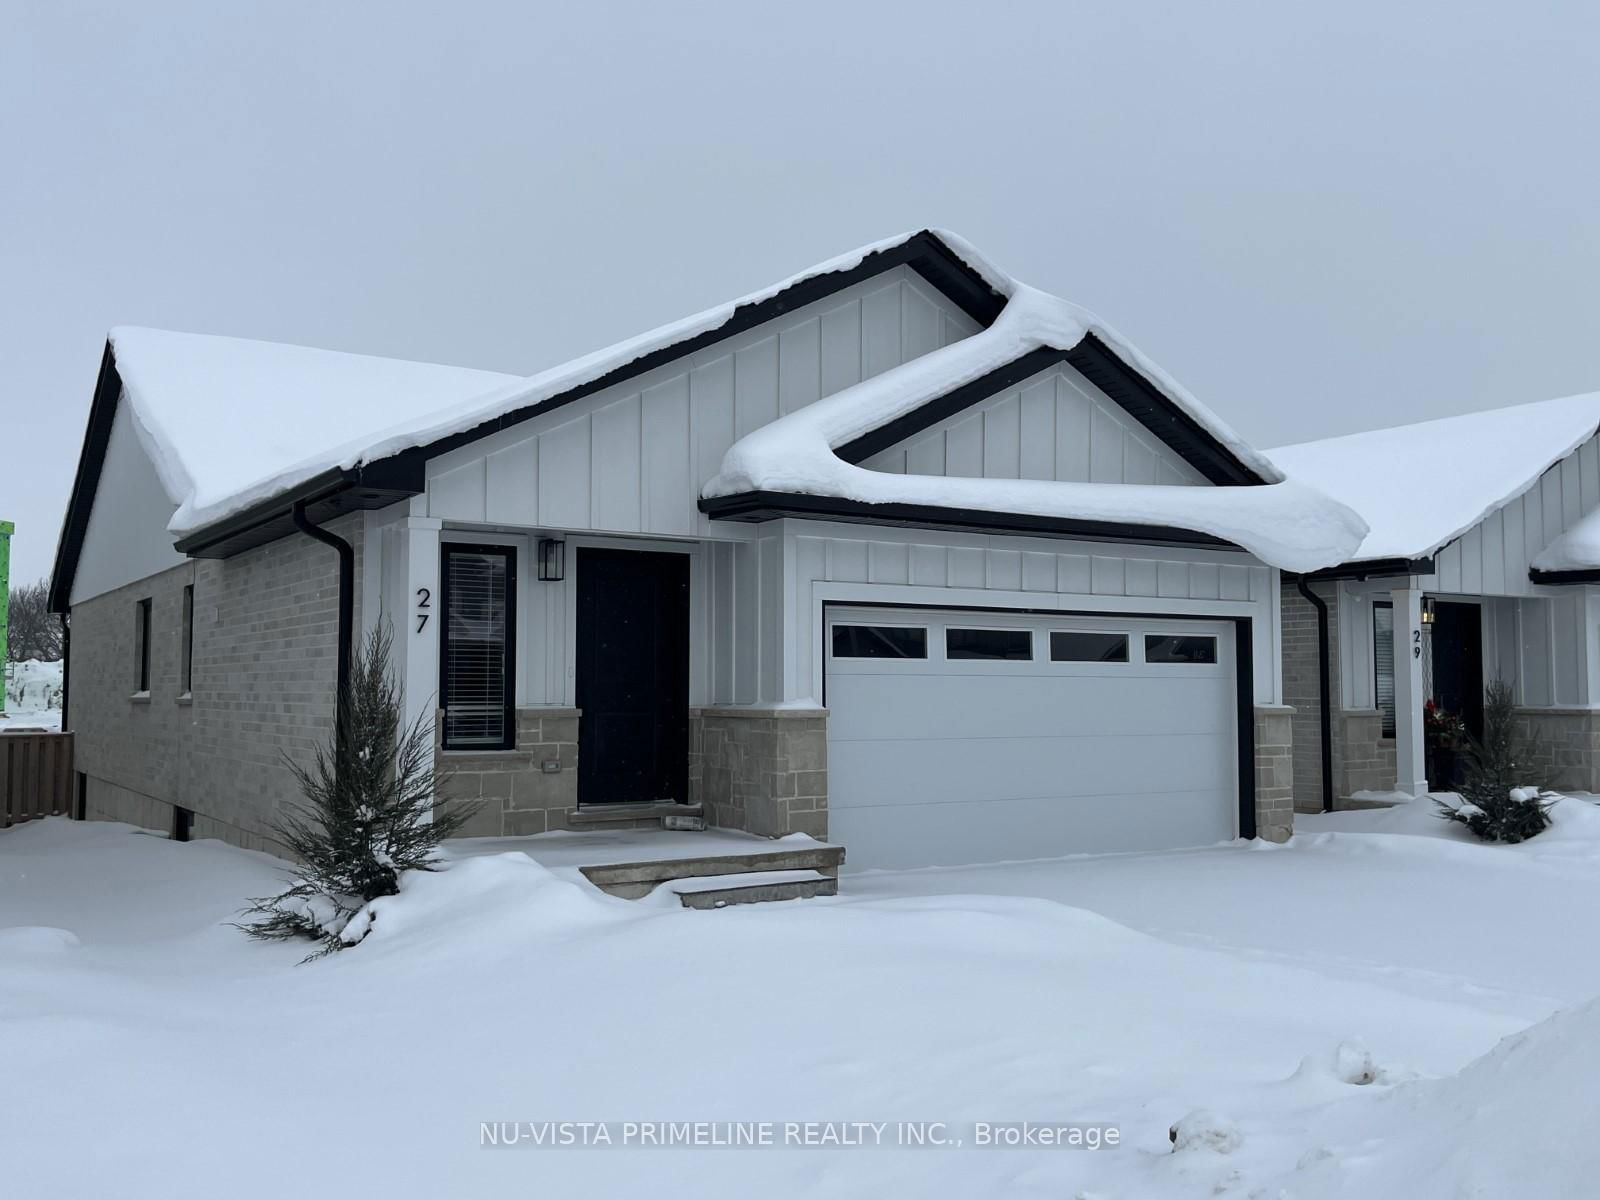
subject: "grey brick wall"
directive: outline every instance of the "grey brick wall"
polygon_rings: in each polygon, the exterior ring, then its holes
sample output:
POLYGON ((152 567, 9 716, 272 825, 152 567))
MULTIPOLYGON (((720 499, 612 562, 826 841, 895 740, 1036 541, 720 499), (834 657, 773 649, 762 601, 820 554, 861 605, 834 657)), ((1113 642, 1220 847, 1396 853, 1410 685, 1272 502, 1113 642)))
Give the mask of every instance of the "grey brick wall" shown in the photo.
MULTIPOLYGON (((272 852, 271 828, 278 807, 298 794, 283 755, 303 761, 330 733, 334 714, 337 626, 337 559, 333 550, 297 534, 228 560, 193 561, 72 607, 70 721, 76 737, 77 768, 87 776, 88 816, 170 829, 174 804, 196 813, 194 833, 272 852), (151 601, 151 688, 147 699, 134 699, 136 603, 147 596, 151 601), (181 698, 182 588, 191 582, 195 588, 191 698, 181 698)), ((360 514, 331 523, 331 529, 355 543, 357 553, 356 588, 360 589, 360 514)))
POLYGON ((1340 731, 1339 754, 1335 761, 1336 804, 1362 791, 1389 792, 1395 788, 1397 773, 1396 738, 1382 736, 1383 715, 1377 710, 1344 710, 1336 727, 1340 731))
POLYGON ((827 714, 825 710, 774 710, 731 708, 705 708, 691 711, 691 800, 704 804, 709 824, 770 836, 801 832, 826 841, 827 831, 827 714))
MULTIPOLYGON (((1292 720, 1294 809, 1301 812, 1319 812, 1323 807, 1321 756, 1321 706, 1317 616, 1315 607, 1302 596, 1293 581, 1284 580, 1281 593, 1282 649, 1284 703, 1295 710, 1292 720)), ((1330 687, 1336 709, 1332 726, 1333 757, 1336 789, 1344 750, 1342 742, 1344 723, 1337 709, 1340 697, 1337 584, 1329 582, 1311 583, 1312 591, 1329 605, 1330 687)))
POLYGON ((1295 713, 1284 706, 1255 709, 1256 837, 1280 843, 1292 836, 1294 817, 1294 762, 1293 745, 1295 713))

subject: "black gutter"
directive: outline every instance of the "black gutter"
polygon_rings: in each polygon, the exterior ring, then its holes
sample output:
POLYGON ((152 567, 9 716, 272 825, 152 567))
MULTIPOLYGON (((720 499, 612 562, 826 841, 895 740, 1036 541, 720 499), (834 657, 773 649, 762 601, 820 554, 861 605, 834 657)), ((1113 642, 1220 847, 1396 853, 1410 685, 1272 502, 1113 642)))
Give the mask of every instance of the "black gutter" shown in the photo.
POLYGON ((1530 567, 1529 578, 1531 583, 1543 585, 1579 584, 1600 583, 1600 569, 1591 568, 1558 570, 1544 570, 1530 567))
POLYGON ((1334 808, 1334 794, 1332 772, 1331 654, 1328 605, 1312 591, 1305 576, 1298 576, 1296 580, 1297 591, 1316 609, 1318 630, 1320 759, 1321 763, 1321 787, 1323 812, 1331 812, 1334 808))
POLYGON ((61 720, 61 732, 70 732, 69 711, 71 668, 70 625, 68 613, 58 614, 62 632, 63 676, 61 720))
POLYGON ((221 558, 290 534, 297 528, 291 515, 296 504, 306 509, 314 525, 352 512, 381 508, 419 494, 426 488, 422 462, 388 459, 354 468, 330 468, 287 491, 267 499, 183 537, 175 543, 176 551, 190 557, 221 558), (266 536, 250 536, 266 529, 266 536))
POLYGON ((1397 557, 1348 562, 1332 567, 1307 573, 1306 577, 1314 581, 1359 580, 1396 576, 1433 574, 1435 570, 1435 561, 1432 555, 1409 559, 1397 557))
POLYGON ((1174 527, 1066 518, 905 503, 873 503, 798 493, 758 491, 699 500, 698 508, 712 519, 760 522, 789 517, 878 525, 982 533, 1004 533, 1095 541, 1114 541, 1150 545, 1206 546, 1239 549, 1236 545, 1206 533, 1174 527))
POLYGON ((337 664, 336 735, 341 748, 348 731, 349 701, 354 624, 353 594, 354 590, 354 550, 348 541, 312 523, 305 514, 305 501, 298 501, 293 506, 291 514, 295 527, 313 539, 335 549, 339 558, 337 664))

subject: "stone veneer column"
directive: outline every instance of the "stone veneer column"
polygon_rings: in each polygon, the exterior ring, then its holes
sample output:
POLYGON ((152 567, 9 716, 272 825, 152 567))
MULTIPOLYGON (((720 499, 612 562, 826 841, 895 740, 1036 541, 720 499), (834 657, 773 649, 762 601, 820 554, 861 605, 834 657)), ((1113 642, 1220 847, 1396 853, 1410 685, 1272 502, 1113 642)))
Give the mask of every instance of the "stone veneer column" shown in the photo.
POLYGON ((1275 842, 1285 842, 1293 833, 1294 803, 1294 772, 1292 722, 1295 709, 1285 706, 1255 708, 1255 762, 1256 786, 1255 803, 1256 837, 1275 842))
POLYGON ((708 824, 773 837, 799 832, 827 840, 827 710, 814 708, 798 709, 710 707, 691 710, 690 799, 703 805, 708 824))

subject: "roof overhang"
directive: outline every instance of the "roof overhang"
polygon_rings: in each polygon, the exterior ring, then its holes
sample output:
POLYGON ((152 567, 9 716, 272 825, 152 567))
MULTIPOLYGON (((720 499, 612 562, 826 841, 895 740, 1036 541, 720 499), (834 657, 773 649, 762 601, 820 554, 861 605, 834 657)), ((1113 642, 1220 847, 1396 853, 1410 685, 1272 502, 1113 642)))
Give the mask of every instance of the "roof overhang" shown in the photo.
POLYGON ((48 594, 48 606, 51 612, 59 614, 67 612, 78 562, 111 433, 122 385, 116 369, 110 341, 104 347, 83 442, 55 555, 48 594))
POLYGON ((1299 576, 1313 581, 1332 580, 1364 580, 1368 579, 1432 574, 1435 569, 1435 559, 1429 556, 1414 558, 1402 558, 1398 557, 1349 562, 1299 576))
MULTIPOLYGON (((423 492, 428 460, 643 374, 902 265, 914 271, 982 326, 989 327, 1007 303, 1004 296, 932 231, 924 230, 896 244, 870 253, 848 268, 805 278, 761 300, 741 305, 720 326, 644 355, 594 379, 530 405, 508 411, 474 427, 354 468, 327 471, 293 488, 181 537, 176 550, 195 557, 226 558, 294 532, 290 512, 301 500, 314 523, 357 510, 380 508, 423 492)), ((65 609, 121 386, 108 342, 52 581, 51 600, 56 612, 65 609)))
POLYGON ((1529 568, 1529 579, 1531 583, 1543 585, 1600 584, 1600 568, 1586 568, 1562 570, 1544 570, 1536 568, 1529 568))
POLYGON ((994 534, 998 533, 1138 544, 1243 549, 1212 535, 1173 527, 1064 518, 970 509, 895 503, 871 503, 809 494, 760 491, 699 500, 699 509, 714 519, 759 523, 782 518, 800 518, 863 524, 994 534))
MULTIPOLYGON (((850 267, 802 279, 765 298, 738 306, 721 325, 644 355, 591 380, 467 429, 353 468, 331 470, 179 538, 175 549, 193 557, 226 558, 293 533, 292 508, 302 502, 314 523, 359 510, 382 508, 423 492, 428 460, 653 370, 902 265, 914 271, 986 329, 1006 306, 1006 296, 932 231, 924 230, 894 245, 870 253, 850 267)), ((945 395, 840 449, 840 456, 855 463, 1058 362, 1067 362, 1216 485, 1264 483, 1211 433, 1092 333, 1069 350, 1040 349, 945 395)), ((836 504, 828 514, 808 508, 803 515, 953 529, 996 529, 1158 544, 1224 544, 1206 535, 1173 529, 891 505, 868 505, 871 514, 851 515, 836 504)), ((50 587, 52 609, 65 611, 122 383, 108 342, 50 587)), ((730 519, 763 520, 737 496, 702 508, 730 519)), ((789 509, 819 499, 789 497, 789 509)))
POLYGON ((357 511, 380 509, 422 493, 425 485, 422 461, 384 460, 358 468, 330 470, 298 486, 177 540, 175 550, 194 558, 226 558, 286 536, 296 531, 291 511, 302 502, 312 524, 320 525, 331 519, 357 511))

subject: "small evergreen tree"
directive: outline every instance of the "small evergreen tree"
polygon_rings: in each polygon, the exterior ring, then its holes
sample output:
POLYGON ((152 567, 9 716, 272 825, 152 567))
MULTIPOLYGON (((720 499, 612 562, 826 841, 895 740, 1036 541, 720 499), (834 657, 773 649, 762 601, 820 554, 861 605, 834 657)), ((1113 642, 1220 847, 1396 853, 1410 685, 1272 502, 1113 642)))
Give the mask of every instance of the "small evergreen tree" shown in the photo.
POLYGON ((1537 737, 1524 743, 1515 736, 1513 692, 1506 682, 1497 679, 1485 689, 1484 734, 1481 740, 1467 736, 1467 758, 1458 804, 1446 799, 1435 800, 1442 818, 1464 824, 1474 835, 1486 841, 1518 843, 1548 828, 1554 796, 1532 781, 1530 765, 1538 751, 1537 737))
POLYGON ((406 870, 435 870, 439 843, 457 833, 476 807, 461 801, 435 801, 435 789, 442 779, 434 769, 433 721, 427 712, 405 728, 399 689, 390 672, 392 633, 380 622, 354 657, 343 713, 331 740, 317 751, 309 767, 286 759, 304 797, 274 823, 280 842, 297 862, 289 887, 276 895, 253 899, 241 928, 254 937, 275 940, 304 937, 322 944, 310 959, 359 942, 370 922, 354 919, 369 901, 397 893, 399 876, 406 870))

